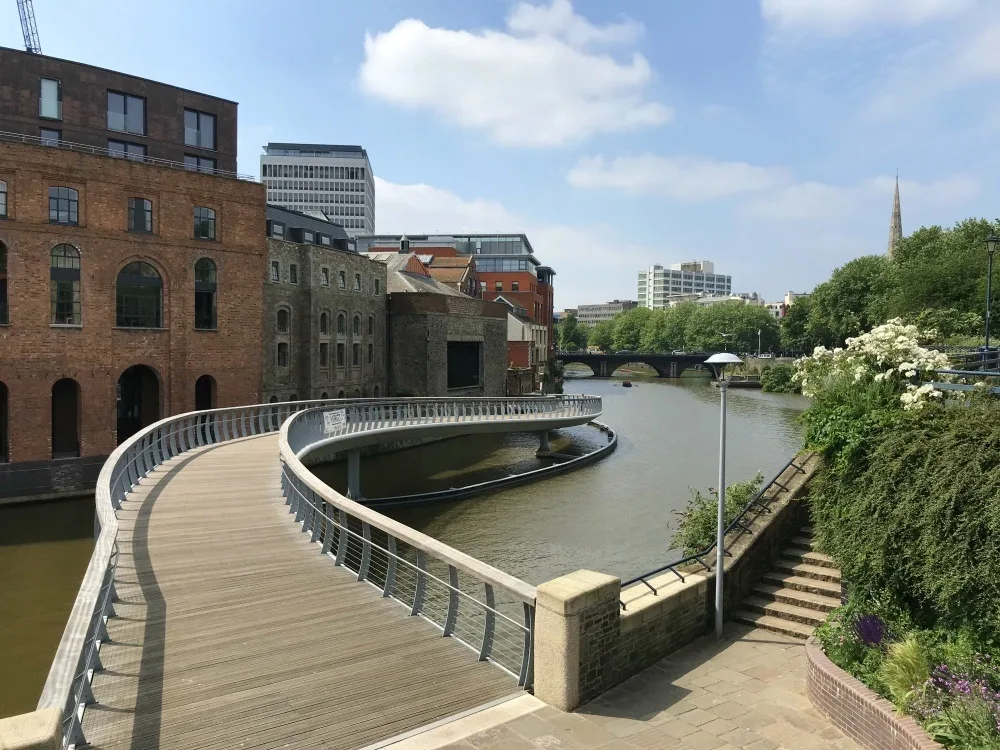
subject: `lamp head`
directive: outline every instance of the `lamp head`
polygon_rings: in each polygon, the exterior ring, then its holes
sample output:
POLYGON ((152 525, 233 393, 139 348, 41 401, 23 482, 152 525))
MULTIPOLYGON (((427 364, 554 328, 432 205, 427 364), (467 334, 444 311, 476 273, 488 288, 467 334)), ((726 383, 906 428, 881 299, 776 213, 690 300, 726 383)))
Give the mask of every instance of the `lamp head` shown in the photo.
POLYGON ((985 241, 987 252, 992 256, 1000 246, 1000 238, 995 233, 991 233, 986 239, 985 241))
POLYGON ((716 374, 716 378, 720 380, 723 378, 726 367, 730 365, 742 364, 742 360, 733 353, 724 352, 717 353, 709 357, 705 362, 716 374))

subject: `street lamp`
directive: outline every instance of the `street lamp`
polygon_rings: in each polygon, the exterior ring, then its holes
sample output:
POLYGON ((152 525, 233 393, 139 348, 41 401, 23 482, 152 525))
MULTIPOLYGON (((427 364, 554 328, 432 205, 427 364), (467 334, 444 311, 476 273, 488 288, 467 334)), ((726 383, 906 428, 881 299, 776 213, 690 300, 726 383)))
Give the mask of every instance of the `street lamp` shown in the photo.
POLYGON ((724 517, 726 484, 725 471, 726 441, 726 417, 728 381, 725 376, 725 370, 728 365, 742 364, 740 358, 730 353, 717 353, 708 358, 705 363, 715 372, 721 396, 718 503, 717 516, 716 556, 715 625, 716 637, 721 638, 723 634, 723 592, 725 541, 725 521, 724 517))
POLYGON ((991 233, 986 239, 985 243, 988 255, 988 267, 986 291, 985 335, 985 339, 986 359, 989 360, 990 346, 991 303, 991 291, 992 267, 994 255, 1000 245, 1000 238, 995 233, 991 233))

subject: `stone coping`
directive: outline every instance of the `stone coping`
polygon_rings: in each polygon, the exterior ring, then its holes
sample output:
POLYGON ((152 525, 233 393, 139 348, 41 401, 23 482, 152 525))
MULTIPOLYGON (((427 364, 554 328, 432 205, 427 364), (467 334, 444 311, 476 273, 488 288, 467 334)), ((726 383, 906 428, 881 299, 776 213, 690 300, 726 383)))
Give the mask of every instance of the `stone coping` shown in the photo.
POLYGON ((880 697, 861 682, 837 666, 827 657, 818 641, 810 636, 805 645, 807 663, 806 688, 809 699, 838 728, 868 750, 943 750, 943 746, 931 739, 924 729, 911 717, 899 715, 892 703, 880 697))

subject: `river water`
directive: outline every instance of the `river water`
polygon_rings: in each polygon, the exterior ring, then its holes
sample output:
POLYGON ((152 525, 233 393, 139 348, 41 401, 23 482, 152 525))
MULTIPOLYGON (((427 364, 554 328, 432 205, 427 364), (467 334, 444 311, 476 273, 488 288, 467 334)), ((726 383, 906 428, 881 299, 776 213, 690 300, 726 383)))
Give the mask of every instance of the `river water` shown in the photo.
MULTIPOLYGON (((569 474, 471 499, 388 510, 389 515, 482 560, 534 584, 583 567, 628 578, 664 564, 676 553, 669 546, 677 512, 690 498, 689 487, 706 489, 717 484, 719 392, 703 374, 672 380, 635 379, 636 388, 622 389, 620 380, 567 379, 565 392, 599 395, 605 400, 602 419, 619 433, 619 448, 602 461, 569 474)), ((0 649, 4 666, 0 676, 0 717, 33 710, 90 556, 93 530, 93 497, 19 506, 0 506, 0 649)), ((542 466, 533 454, 538 444, 534 435, 462 437, 363 460, 362 489, 367 497, 381 497, 460 486, 542 466)), ((802 431, 797 417, 808 403, 803 397, 731 389, 729 396, 728 483, 748 478, 759 469, 768 479, 800 448, 802 431)), ((607 441, 594 428, 580 427, 554 433, 550 446, 558 452, 579 453, 607 441)), ((343 464, 313 469, 333 487, 346 488, 343 464)))

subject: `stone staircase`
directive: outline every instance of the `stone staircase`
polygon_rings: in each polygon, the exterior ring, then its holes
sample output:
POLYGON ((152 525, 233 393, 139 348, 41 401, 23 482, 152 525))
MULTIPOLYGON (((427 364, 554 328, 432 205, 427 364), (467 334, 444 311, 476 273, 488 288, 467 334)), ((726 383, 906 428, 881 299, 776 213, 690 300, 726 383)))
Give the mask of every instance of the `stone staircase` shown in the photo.
POLYGON ((828 613, 840 606, 841 586, 841 574, 832 558, 814 550, 812 527, 806 525, 790 542, 770 572, 765 575, 733 615, 733 620, 805 640, 813 632, 814 628, 824 621, 828 613))

